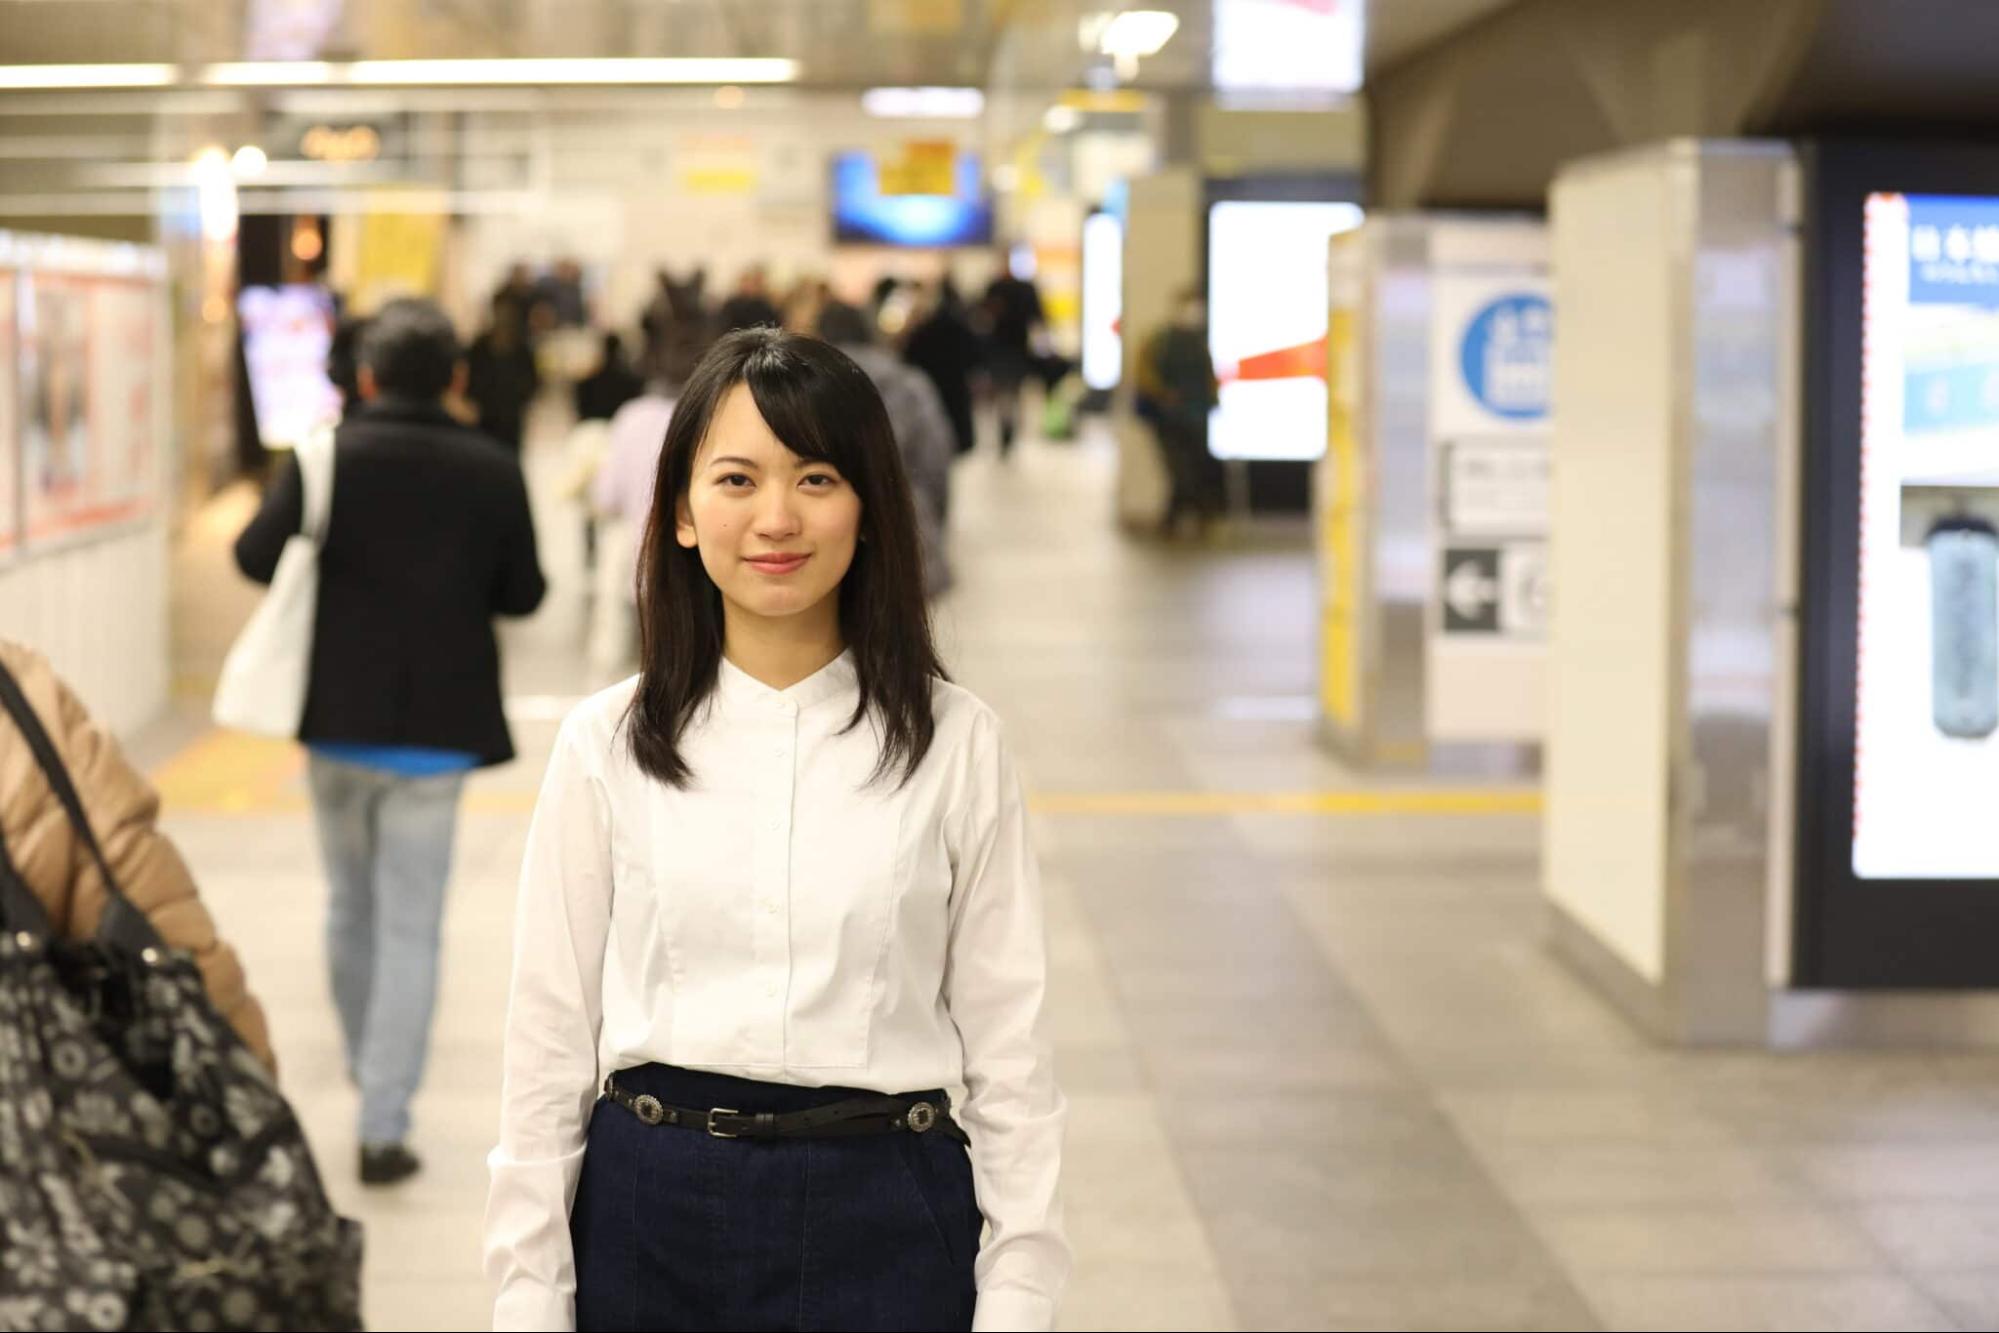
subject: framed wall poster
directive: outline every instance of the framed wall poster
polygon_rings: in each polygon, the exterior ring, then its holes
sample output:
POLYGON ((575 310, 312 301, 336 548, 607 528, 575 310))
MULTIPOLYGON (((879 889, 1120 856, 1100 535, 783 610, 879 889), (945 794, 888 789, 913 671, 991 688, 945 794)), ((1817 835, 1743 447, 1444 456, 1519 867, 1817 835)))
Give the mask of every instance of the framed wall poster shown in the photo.
POLYGON ((33 550, 64 545, 147 517, 155 508, 160 455, 159 416, 162 370, 157 286, 146 280, 84 272, 23 270, 16 287, 18 393, 16 416, 20 458, 20 543, 33 550))

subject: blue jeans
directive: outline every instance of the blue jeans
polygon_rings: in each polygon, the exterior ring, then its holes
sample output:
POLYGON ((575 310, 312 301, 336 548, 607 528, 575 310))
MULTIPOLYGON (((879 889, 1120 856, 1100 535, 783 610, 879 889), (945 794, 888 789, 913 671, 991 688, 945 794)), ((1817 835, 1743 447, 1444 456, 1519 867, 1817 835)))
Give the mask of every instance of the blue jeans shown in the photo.
POLYGON ((365 1144, 401 1143, 410 1131, 409 1105, 422 1078, 436 996, 442 919, 463 773, 413 779, 312 753, 308 771, 322 853, 330 888, 327 945, 333 993, 343 1032, 348 1070, 361 1092, 360 1139, 365 1144))
MULTIPOLYGON (((966 1147, 941 1133, 894 1133, 840 1138, 760 1140, 714 1138, 696 1130, 644 1124, 622 1105, 599 1099, 592 1114, 570 1223, 577 1278, 575 1327, 580 1330, 969 1330, 977 1297, 973 1273, 982 1227, 966 1147)), ((852 1089, 792 1087, 652 1064, 616 1072, 621 1086, 681 1107, 786 1113, 861 1095, 852 1089)))

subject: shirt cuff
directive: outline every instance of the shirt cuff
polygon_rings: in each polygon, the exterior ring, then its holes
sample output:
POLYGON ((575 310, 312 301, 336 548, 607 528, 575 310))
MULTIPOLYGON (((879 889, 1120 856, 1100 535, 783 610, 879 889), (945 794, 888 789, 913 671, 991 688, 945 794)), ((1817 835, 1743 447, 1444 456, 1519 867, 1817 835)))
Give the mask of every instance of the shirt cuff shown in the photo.
POLYGON ((493 1329, 498 1333, 540 1333, 545 1330, 557 1333, 575 1328, 573 1301, 550 1288, 529 1282, 514 1282, 498 1293, 493 1316, 493 1329))
POLYGON ((1055 1304, 1051 1298, 1023 1287, 1005 1286, 981 1291, 977 1298, 973 1328, 974 1333, 1048 1333, 1054 1326, 1055 1304))

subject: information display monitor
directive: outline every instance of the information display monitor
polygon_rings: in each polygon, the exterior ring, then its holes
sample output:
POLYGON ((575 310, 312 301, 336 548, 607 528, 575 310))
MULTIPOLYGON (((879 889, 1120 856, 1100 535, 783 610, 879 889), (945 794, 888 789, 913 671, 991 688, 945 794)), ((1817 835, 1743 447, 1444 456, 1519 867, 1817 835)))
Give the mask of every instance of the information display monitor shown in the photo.
POLYGON ((1813 987, 1999 987, 1999 954, 1985 944, 1999 928, 1999 477, 1999 152, 1988 148, 1823 143, 1809 151, 1805 336, 1806 386, 1794 980, 1813 987))

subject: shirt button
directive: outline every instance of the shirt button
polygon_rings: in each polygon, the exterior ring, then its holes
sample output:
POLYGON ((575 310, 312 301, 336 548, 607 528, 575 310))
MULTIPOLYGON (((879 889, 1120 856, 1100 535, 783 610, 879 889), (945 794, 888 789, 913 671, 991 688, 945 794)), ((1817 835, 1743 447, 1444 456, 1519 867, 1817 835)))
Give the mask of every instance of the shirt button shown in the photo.
POLYGON ((779 993, 779 987, 774 984, 767 987, 766 995, 771 998, 776 998, 779 993))
POLYGON ((778 905, 773 901, 766 904, 766 909, 767 914, 774 915, 778 912, 778 905))
POLYGON ((785 757, 787 752, 786 747, 780 745, 773 748, 772 752, 774 757, 781 758, 785 757))

